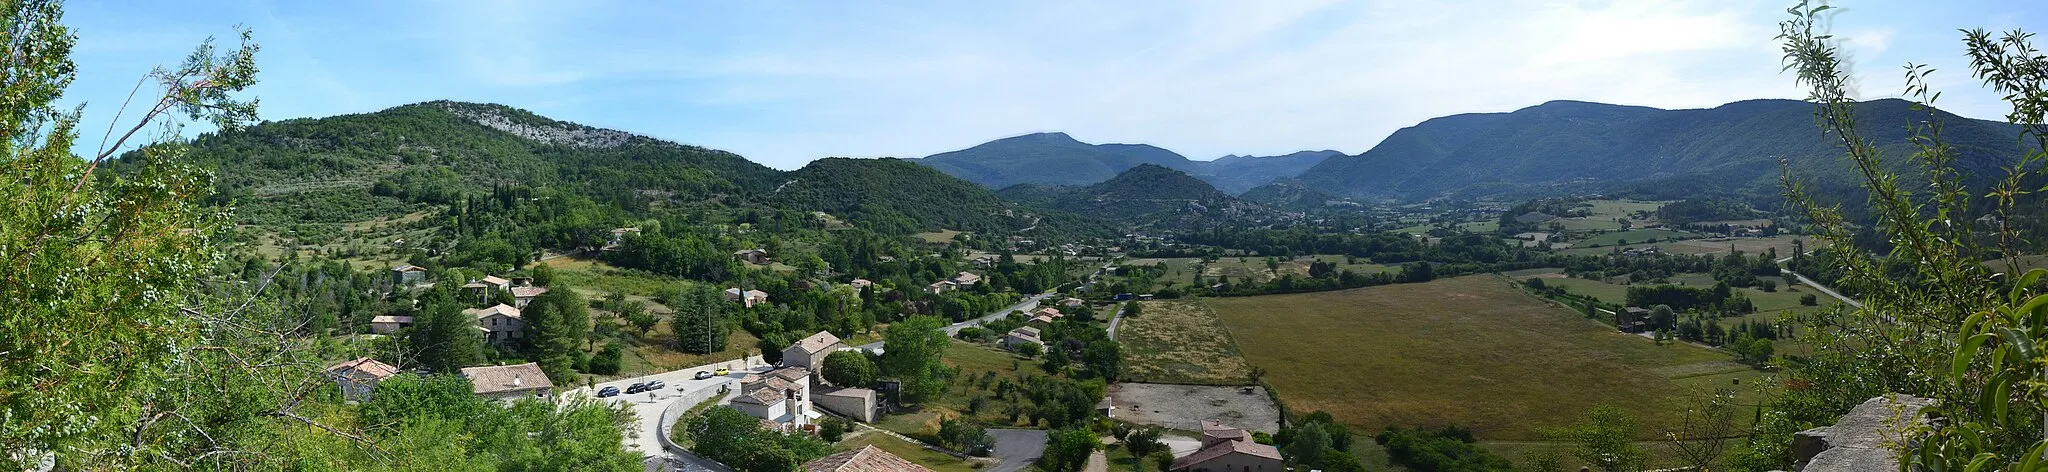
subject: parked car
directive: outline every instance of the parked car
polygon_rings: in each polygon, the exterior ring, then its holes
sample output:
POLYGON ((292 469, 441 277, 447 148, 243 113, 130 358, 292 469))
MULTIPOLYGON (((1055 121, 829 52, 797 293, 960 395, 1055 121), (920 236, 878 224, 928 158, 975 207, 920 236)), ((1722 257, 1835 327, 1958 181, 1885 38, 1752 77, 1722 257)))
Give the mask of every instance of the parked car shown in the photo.
POLYGON ((660 390, 665 388, 665 382, 657 380, 647 382, 643 390, 644 391, 651 391, 660 390))
POLYGON ((620 390, 614 386, 608 386, 599 390, 597 393, 597 398, 603 398, 620 395, 620 390))
POLYGON ((730 374, 730 369, 721 367, 715 370, 714 375, 717 376, 725 376, 730 374))
POLYGON ((634 383, 627 388, 623 393, 629 394, 638 393, 642 392, 646 390, 646 385, 643 383, 634 383))
POLYGON ((694 374, 694 379, 699 380, 708 379, 715 376, 711 372, 707 371, 699 371, 694 374))

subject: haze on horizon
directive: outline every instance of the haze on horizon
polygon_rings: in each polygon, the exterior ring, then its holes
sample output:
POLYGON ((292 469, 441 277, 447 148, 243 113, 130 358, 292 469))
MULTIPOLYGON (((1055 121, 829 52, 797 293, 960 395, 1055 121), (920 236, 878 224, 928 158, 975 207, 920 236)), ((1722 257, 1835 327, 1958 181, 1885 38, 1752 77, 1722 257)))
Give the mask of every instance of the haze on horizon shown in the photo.
MULTIPOLYGON (((1151 143, 1197 159, 1329 149, 1358 154, 1396 130, 1439 115, 1512 110, 1561 99, 1673 108, 1711 107, 1735 100, 1802 97, 1780 66, 1776 25, 1791 2, 1748 0, 1453 2, 1427 6, 1398 1, 1146 2, 1108 6, 1085 2, 926 3, 917 6, 582 2, 574 5, 497 1, 325 3, 223 0, 197 5, 72 2, 66 18, 81 34, 76 53, 80 75, 66 103, 89 102, 84 129, 104 127, 139 76, 208 35, 232 39, 236 22, 255 30, 263 82, 251 90, 267 120, 368 112, 435 99, 501 103, 555 118, 735 152, 775 168, 792 169, 821 156, 918 157, 1030 132, 1064 131, 1085 142, 1151 143)), ((2048 7, 2025 2, 1961 1, 1935 8, 1900 0, 1838 2, 1835 31, 1856 65, 1861 99, 1894 97, 1903 89, 1901 64, 1931 63, 1943 108, 1974 118, 2000 119, 2008 110, 1968 74, 1957 28, 2038 29, 2048 22, 2048 7)))

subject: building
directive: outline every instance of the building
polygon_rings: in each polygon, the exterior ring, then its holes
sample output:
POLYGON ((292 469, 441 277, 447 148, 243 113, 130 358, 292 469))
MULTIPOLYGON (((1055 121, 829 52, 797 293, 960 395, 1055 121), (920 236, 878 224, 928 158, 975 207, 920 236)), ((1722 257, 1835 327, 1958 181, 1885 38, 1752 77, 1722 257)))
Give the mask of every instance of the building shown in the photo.
POLYGON ((735 257, 743 262, 756 265, 769 265, 772 261, 765 249, 757 248, 737 251, 733 253, 735 257))
POLYGON ((1203 426, 1202 448, 1192 454, 1175 459, 1169 468, 1169 472, 1198 472, 1202 471, 1219 472, 1285 472, 1282 457, 1274 446, 1255 443, 1243 429, 1225 426, 1212 421, 1204 421, 1203 426))
POLYGON ((470 282, 462 286, 465 293, 477 298, 479 304, 491 303, 490 297, 496 292, 508 291, 512 288, 511 280, 495 276, 487 276, 482 279, 470 282))
POLYGON ((961 287, 969 287, 978 283, 982 279, 979 275, 964 271, 957 274, 951 281, 961 287))
POLYGON ((461 369, 461 375, 472 382, 473 394, 489 398, 508 401, 523 398, 548 398, 552 393, 553 385, 536 362, 515 365, 501 366, 470 367, 461 369))
POLYGON ((636 227, 627 227, 625 228, 618 228, 611 231, 611 235, 603 249, 606 250, 615 250, 619 247, 630 237, 635 237, 641 234, 641 230, 636 227))
POLYGON ((938 294, 957 289, 960 285, 950 280, 941 280, 928 285, 928 291, 934 294, 938 294))
POLYGON ((381 381, 397 374, 399 370, 395 367, 367 357, 363 357, 328 367, 325 371, 326 376, 337 384, 345 401, 359 402, 368 400, 381 381))
POLYGON ((512 304, 517 308, 525 308, 537 297, 545 294, 550 290, 546 287, 542 287, 527 285, 515 285, 509 290, 514 299, 512 304))
POLYGON ((871 444, 860 449, 832 454, 803 464, 803 472, 932 472, 931 470, 884 451, 871 444))
POLYGON ((856 278, 849 282, 849 285, 856 289, 864 289, 873 286, 873 282, 862 278, 856 278))
POLYGON ((523 338, 525 323, 518 308, 503 304, 499 304, 485 309, 466 309, 462 312, 476 317, 480 329, 484 334, 486 342, 495 345, 511 340, 523 338))
POLYGON ((1061 300, 1060 305, 1071 308, 1075 307, 1079 307, 1085 304, 1085 300, 1069 297, 1061 300))
POLYGON ((819 387, 814 389, 815 393, 812 399, 818 407, 862 422, 874 422, 877 418, 877 396, 875 391, 867 388, 841 388, 819 387))
POLYGON ((380 315, 372 318, 369 325, 370 331, 376 334, 390 334, 412 325, 415 317, 404 316, 380 315))
POLYGON ((811 373, 808 368, 791 366, 759 374, 750 374, 741 379, 741 393, 730 402, 733 407, 754 417, 776 424, 779 429, 794 430, 810 423, 810 396, 811 373))
POLYGON ((824 358, 831 353, 846 347, 839 338, 827 331, 821 331, 803 339, 796 341, 782 351, 782 363, 786 366, 802 367, 816 371, 821 370, 824 358))
POLYGON ((1024 344, 1033 344, 1042 347, 1043 343, 1040 337, 1040 332, 1037 328, 1031 327, 1019 327, 1008 332, 1001 341, 1001 345, 1005 348, 1014 350, 1024 344))
POLYGON ((741 302, 744 307, 750 308, 756 305, 769 303, 768 293, 757 290, 742 290, 738 288, 727 288, 724 293, 727 300, 732 301, 741 302))
POLYGON ((1638 307, 1626 307, 1620 312, 1616 314, 1616 326, 1621 331, 1631 333, 1639 333, 1651 330, 1651 310, 1638 307))
POLYGON ((395 286, 403 286, 415 284, 424 281, 427 271, 425 268, 408 264, 392 268, 395 286))

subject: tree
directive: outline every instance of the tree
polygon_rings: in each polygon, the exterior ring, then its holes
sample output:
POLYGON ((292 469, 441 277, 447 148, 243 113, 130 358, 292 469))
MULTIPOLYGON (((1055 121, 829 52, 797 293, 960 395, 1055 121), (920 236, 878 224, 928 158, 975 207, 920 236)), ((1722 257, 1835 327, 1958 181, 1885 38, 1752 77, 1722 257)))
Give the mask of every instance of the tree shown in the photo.
POLYGON ((890 325, 885 335, 884 353, 880 365, 883 374, 897 378, 901 383, 902 392, 908 401, 919 402, 938 398, 947 388, 947 369, 940 361, 951 341, 942 329, 945 323, 941 318, 926 316, 914 316, 890 325))
POLYGON ((483 342, 476 330, 477 322, 473 316, 463 313, 463 305, 447 290, 437 290, 426 299, 424 311, 415 319, 415 325, 406 332, 406 343, 416 355, 418 363, 432 372, 454 374, 461 368, 483 362, 483 342))
POLYGON ((855 388, 866 388, 874 384, 878 374, 876 365, 867 355, 859 351, 844 350, 830 353, 823 361, 823 378, 835 386, 855 388))
MULTIPOLYGON (((0 290, 0 377, 0 450, 83 454, 126 444, 131 436, 115 433, 143 415, 159 415, 177 405, 145 405, 139 392, 184 375, 172 367, 193 352, 203 328, 222 328, 215 313, 195 313, 190 297, 199 293, 203 274, 217 261, 229 219, 199 203, 215 189, 201 171, 183 162, 185 146, 169 142, 145 146, 122 158, 124 173, 98 172, 144 129, 176 113, 232 131, 255 116, 254 102, 237 102, 231 95, 255 83, 254 46, 244 31, 241 45, 219 55, 210 40, 179 65, 157 69, 146 78, 166 89, 143 110, 131 110, 135 123, 109 123, 124 128, 93 156, 73 155, 80 124, 74 108, 56 106, 77 71, 69 56, 77 38, 61 21, 62 7, 55 1, 21 0, 0 7, 8 33, 0 41, 8 52, 0 57, 0 89, 7 98, 0 105, 0 215, 0 290)), ((0 469, 33 469, 34 454, 0 454, 0 469)), ((124 469, 111 458, 93 465, 124 469)))
POLYGON ((1802 294, 1799 298, 1799 303, 1804 306, 1818 306, 1818 297, 1814 294, 1809 293, 1807 294, 1802 294))
POLYGON ((1727 441, 1737 433, 1734 421, 1735 398, 1731 390, 1721 388, 1710 394, 1695 394, 1691 405, 1686 410, 1679 429, 1665 432, 1665 441, 1672 443, 1679 456, 1695 470, 1714 470, 1725 453, 1727 441))
POLYGON ((1142 458, 1166 449, 1165 444, 1161 442, 1162 432, 1159 428, 1151 427, 1134 429, 1122 439, 1124 447, 1129 451, 1134 458, 1142 458))
POLYGON ((530 269, 530 275, 535 285, 546 287, 552 286, 556 276, 554 269, 548 263, 541 263, 530 269))
POLYGON ((994 441, 981 424, 972 420, 954 419, 948 419, 941 422, 938 434, 941 444, 961 452, 976 455, 984 455, 994 446, 994 441))
POLYGON ((574 384, 576 359, 582 354, 581 347, 587 337, 590 325, 588 303, 574 291, 566 288, 557 288, 537 297, 521 313, 526 322, 526 339, 533 348, 530 355, 537 359, 542 369, 547 372, 550 379, 558 384, 574 384))
POLYGON ((1297 464, 1313 467, 1321 464, 1325 453, 1331 450, 1331 442, 1329 434, 1317 423, 1306 423, 1292 429, 1288 437, 1288 442, 1282 447, 1285 457, 1297 464))
POLYGON ((593 374, 604 375, 613 375, 618 373, 622 367, 623 345, 615 340, 607 343, 590 361, 588 371, 593 374))
POLYGON ((1621 472, 1641 470, 1647 456, 1633 441, 1635 429, 1633 419, 1624 411, 1612 406, 1602 405, 1592 409, 1587 421, 1568 428, 1564 433, 1565 438, 1575 444, 1572 454, 1583 462, 1606 472, 1621 472))
POLYGON ((1044 452, 1037 464, 1039 469, 1048 472, 1076 472, 1082 469, 1093 452, 1101 447, 1100 443, 1094 432, 1083 428, 1058 430, 1048 433, 1047 442, 1044 452))
MULTIPOLYGON (((670 319, 670 329, 674 333, 677 348, 685 352, 703 354, 725 350, 731 327, 727 320, 730 304, 724 300, 722 293, 711 285, 696 285, 683 291, 677 300, 670 302, 670 306, 674 312, 670 319)), ((788 343, 773 347, 777 352, 788 343)))

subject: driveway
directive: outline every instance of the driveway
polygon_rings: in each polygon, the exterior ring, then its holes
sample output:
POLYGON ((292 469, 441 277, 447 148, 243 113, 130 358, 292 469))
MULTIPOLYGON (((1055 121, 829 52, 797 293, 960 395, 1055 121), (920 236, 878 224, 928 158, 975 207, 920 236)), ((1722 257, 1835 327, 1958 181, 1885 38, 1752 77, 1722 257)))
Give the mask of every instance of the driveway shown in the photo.
POLYGON ((1040 430, 1005 429, 990 429, 986 432, 995 440, 994 456, 1001 460, 991 471, 993 472, 1013 472, 1025 470, 1043 455, 1047 436, 1046 431, 1040 430))
POLYGON ((618 387, 622 392, 633 383, 660 379, 667 387, 658 391, 619 395, 600 400, 616 404, 626 404, 634 410, 636 423, 630 430, 626 445, 646 456, 668 457, 661 446, 659 435, 667 433, 667 425, 660 424, 663 410, 676 401, 688 398, 702 398, 712 390, 728 384, 736 390, 738 380, 752 370, 764 370, 768 367, 758 355, 747 359, 726 361, 597 384, 593 387, 579 387, 557 396, 563 402, 573 398, 594 396, 594 392, 608 386, 618 387), (728 375, 699 380, 693 378, 696 371, 713 371, 720 367, 730 368, 732 372, 728 375))
MULTIPOLYGON (((979 325, 984 322, 999 319, 1013 312, 1028 312, 1036 309, 1040 301, 1058 294, 1049 292, 1028 297, 1018 303, 1006 308, 992 312, 982 317, 956 323, 947 326, 942 329, 950 336, 956 335, 963 328, 979 325)), ((882 352, 885 341, 878 341, 856 347, 860 349, 878 353, 882 352)))

